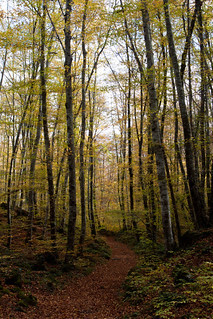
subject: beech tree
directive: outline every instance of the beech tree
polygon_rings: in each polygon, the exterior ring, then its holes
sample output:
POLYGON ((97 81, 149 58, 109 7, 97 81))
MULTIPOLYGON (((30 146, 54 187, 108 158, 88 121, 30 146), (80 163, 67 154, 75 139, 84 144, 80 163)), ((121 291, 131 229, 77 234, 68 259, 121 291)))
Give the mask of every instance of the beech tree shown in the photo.
POLYGON ((212 44, 211 2, 207 1, 148 1, 122 0, 110 2, 90 0, 80 1, 49 1, 19 0, 20 6, 11 11, 12 18, 0 12, 0 61, 1 69, 0 80, 1 170, 0 183, 2 199, 7 207, 8 230, 8 247, 12 242, 12 218, 16 217, 15 211, 28 213, 28 227, 26 241, 33 244, 33 223, 40 219, 45 241, 50 233, 52 243, 56 246, 57 230, 67 233, 66 261, 71 263, 77 242, 82 252, 88 235, 95 237, 99 226, 114 222, 115 226, 124 230, 133 229, 139 239, 144 229, 149 239, 157 242, 164 232, 166 250, 173 249, 175 240, 181 244, 183 230, 204 228, 212 223, 213 199, 212 132, 212 44))
POLYGON ((73 253, 74 249, 75 237, 76 209, 76 182, 75 159, 75 154, 74 131, 74 127, 73 104, 72 78, 72 66, 71 41, 71 15, 72 5, 71 1, 67 0, 66 1, 64 26, 65 40, 65 79, 66 97, 66 101, 67 127, 67 135, 68 157, 69 183, 69 217, 68 228, 67 247, 67 251, 66 260, 69 262, 70 257, 73 253))
POLYGON ((154 60, 153 54, 150 24, 146 1, 142 1, 142 13, 144 33, 145 42, 146 46, 147 64, 147 80, 148 88, 150 103, 150 112, 152 131, 152 136, 153 146, 156 158, 156 162, 158 174, 158 179, 160 191, 161 202, 162 220, 165 238, 166 245, 166 249, 169 250, 173 249, 174 245, 174 239, 172 229, 169 199, 167 185, 166 177, 164 156, 163 151, 160 130, 159 125, 157 117, 157 98, 155 86, 154 60))
POLYGON ((171 24, 169 10, 169 5, 167 0, 164 0, 164 5, 166 25, 170 56, 171 58, 174 71, 179 104, 180 108, 183 125, 184 135, 184 140, 186 160, 187 170, 191 194, 194 207, 196 207, 196 215, 197 221, 200 227, 204 227, 206 224, 206 207, 203 194, 199 189, 197 175, 195 169, 194 159, 192 155, 193 153, 192 139, 188 116, 186 108, 185 99, 185 95, 180 74, 179 66, 173 38, 172 26, 171 24))
POLYGON ((41 27, 41 64, 40 68, 41 90, 41 103, 42 115, 44 135, 45 144, 46 162, 47 167, 48 187, 48 191, 50 207, 50 215, 51 235, 51 239, 53 242, 53 246, 57 245, 56 244, 56 232, 55 209, 55 196, 54 192, 53 173, 51 160, 50 147, 50 142, 48 129, 47 114, 46 84, 45 61, 45 54, 44 50, 45 46, 45 33, 46 11, 46 0, 43 0, 42 6, 41 27))

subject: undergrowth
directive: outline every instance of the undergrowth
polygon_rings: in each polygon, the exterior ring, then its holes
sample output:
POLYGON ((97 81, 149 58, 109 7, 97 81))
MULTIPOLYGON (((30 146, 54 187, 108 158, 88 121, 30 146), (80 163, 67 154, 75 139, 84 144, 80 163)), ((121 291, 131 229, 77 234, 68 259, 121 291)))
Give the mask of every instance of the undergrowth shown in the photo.
POLYGON ((199 319, 197 318, 208 319, 213 318, 213 237, 212 233, 206 238, 200 240, 190 247, 174 252, 169 256, 165 254, 162 246, 153 243, 142 236, 139 244, 135 242, 135 236, 129 232, 118 234, 119 240, 131 243, 139 256, 139 260, 137 266, 129 272, 128 276, 124 284, 124 299, 129 302, 137 305, 140 310, 138 314, 128 318, 138 317, 137 318, 156 318, 199 319))
POLYGON ((75 255, 74 255, 72 267, 68 267, 64 262, 66 253, 64 244, 66 240, 65 236, 58 234, 57 247, 58 253, 56 254, 52 251, 52 247, 48 240, 41 240, 40 231, 38 231, 34 240, 30 245, 25 245, 25 237, 26 219, 13 221, 17 223, 17 229, 16 236, 14 236, 12 249, 7 249, 5 245, 5 238, 0 232, 0 300, 9 301, 13 308, 19 311, 26 311, 26 308, 36 305, 37 301, 36 297, 30 293, 32 287, 39 287, 44 290, 51 292, 58 288, 62 288, 70 278, 89 274, 94 268, 96 264, 110 258, 111 251, 102 238, 98 237, 95 239, 87 237, 84 244, 81 248, 81 252, 79 255, 79 247, 76 245, 75 255))

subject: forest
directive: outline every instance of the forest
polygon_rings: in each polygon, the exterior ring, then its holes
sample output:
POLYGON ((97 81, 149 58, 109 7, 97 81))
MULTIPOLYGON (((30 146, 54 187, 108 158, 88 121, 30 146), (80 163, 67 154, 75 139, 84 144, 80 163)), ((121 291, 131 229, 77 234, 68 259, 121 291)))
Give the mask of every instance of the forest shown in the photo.
MULTIPOLYGON (((66 273, 92 267, 103 259, 110 258, 110 252, 104 237, 110 235, 134 247, 141 260, 126 281, 124 285, 126 299, 134 304, 141 303, 145 295, 155 299, 155 305, 142 316, 141 309, 132 310, 132 315, 102 318, 136 318, 169 318, 205 318, 212 318, 212 302, 213 249, 212 242, 213 216, 213 45, 213 4, 210 0, 5 0, 0 5, 0 221, 0 297, 6 295, 23 301, 23 294, 19 291, 8 292, 1 278, 19 270, 17 259, 24 257, 38 260, 33 265, 35 271, 46 271, 46 263, 55 265, 66 273), (167 274, 174 279, 173 289, 165 284, 167 294, 162 293, 164 280, 163 275, 165 263, 174 271, 167 274), (162 278, 157 298, 153 278, 162 278), (187 289, 194 292, 186 303, 187 289), (188 269, 197 266, 201 267, 191 274, 188 269), (193 314, 184 315, 185 308, 190 308, 193 314), (179 317, 174 307, 184 309, 179 317), (191 250, 198 254, 196 258, 190 255, 191 250), (203 255, 198 257, 202 246, 203 255), (184 299, 177 297, 181 292, 184 299), (199 286, 204 287, 198 294, 199 286), (45 269, 39 269, 41 263, 45 269)), ((97 318, 87 315, 77 315, 70 318, 97 318)), ((34 306, 34 296, 29 303, 34 306)), ((23 310, 26 305, 18 307, 23 310)))

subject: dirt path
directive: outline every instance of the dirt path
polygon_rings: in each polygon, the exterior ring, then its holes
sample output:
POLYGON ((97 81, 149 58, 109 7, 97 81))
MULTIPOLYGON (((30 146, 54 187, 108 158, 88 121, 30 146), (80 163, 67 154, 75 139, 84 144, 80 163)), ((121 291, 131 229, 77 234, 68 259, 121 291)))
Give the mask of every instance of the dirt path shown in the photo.
MULTIPOLYGON (((122 284, 128 272, 136 263, 136 255, 125 245, 118 242, 111 238, 106 238, 107 244, 111 247, 112 253, 111 259, 104 264, 98 265, 90 275, 84 277, 78 278, 74 280, 62 290, 58 290, 53 293, 46 293, 38 296, 38 307, 31 307, 27 313, 16 313, 14 318, 19 319, 57 319, 110 319, 122 318, 129 313, 136 311, 136 308, 132 307, 126 303, 124 304, 119 294, 120 293, 122 284)), ((36 296, 36 291, 32 293, 36 296)))

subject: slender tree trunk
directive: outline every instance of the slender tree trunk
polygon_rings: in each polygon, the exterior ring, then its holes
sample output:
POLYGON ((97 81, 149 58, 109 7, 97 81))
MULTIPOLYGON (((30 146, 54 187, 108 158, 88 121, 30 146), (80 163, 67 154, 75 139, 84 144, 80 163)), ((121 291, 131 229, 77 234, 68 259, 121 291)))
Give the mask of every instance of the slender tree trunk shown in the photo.
POLYGON ((131 76, 130 61, 129 57, 128 46, 126 45, 127 60, 128 68, 128 84, 127 105, 127 126, 128 146, 128 159, 129 179, 129 184, 130 204, 130 211, 132 220, 132 224, 134 229, 136 233, 136 238, 139 243, 140 237, 138 231, 137 221, 136 221, 134 209, 134 195, 133 174, 132 153, 132 137, 131 116, 131 76))
POLYGON ((6 47, 5 52, 3 63, 3 67, 1 72, 0 85, 0 93, 1 91, 2 85, 3 83, 4 75, 6 67, 7 57, 8 51, 6 47))
POLYGON ((94 117, 94 113, 95 101, 93 101, 94 105, 90 105, 90 114, 89 133, 89 174, 88 181, 89 185, 88 200, 89 206, 88 204, 89 211, 89 215, 90 223, 91 233, 93 237, 96 237, 96 228, 95 224, 94 207, 94 160, 93 141, 93 131, 94 117))
POLYGON ((63 154, 60 161, 59 171, 58 172, 56 184, 55 191, 55 199, 57 198, 59 190, 61 176, 63 171, 63 166, 67 152, 67 148, 64 148, 63 154))
MULTIPOLYGON (((11 228, 12 226, 11 205, 11 192, 12 178, 12 174, 15 163, 16 156, 18 151, 19 140, 22 129, 26 115, 27 115, 27 111, 31 101, 32 95, 33 85, 33 81, 29 89, 29 94, 25 103, 23 112, 19 126, 17 132, 15 142, 13 137, 12 142, 12 152, 9 169, 8 175, 7 188, 7 209, 8 229, 8 240, 7 245, 10 249, 12 238, 11 228)), ((32 81, 36 78, 37 71, 37 67, 36 65, 34 70, 33 68, 32 79, 32 81)))
POLYGON ((34 208, 34 195, 35 174, 35 170, 37 155, 38 148, 41 132, 42 125, 41 124, 41 108, 39 108, 38 120, 37 125, 37 130, 35 140, 31 157, 30 169, 29 176, 29 223, 28 230, 26 238, 26 242, 31 241, 32 239, 32 228, 33 224, 34 208))
POLYGON ((185 96, 177 58, 174 42, 172 28, 170 18, 169 9, 169 5, 168 0, 164 0, 164 6, 166 25, 168 42, 169 44, 169 50, 174 72, 177 91, 183 126, 184 136, 184 142, 186 161, 188 179, 193 205, 195 209, 197 220, 199 227, 205 227, 207 223, 206 220, 206 207, 204 198, 203 193, 199 188, 198 182, 195 170, 195 166, 193 154, 193 148, 191 136, 191 131, 189 123, 187 111, 185 101, 185 96))
POLYGON ((121 161, 121 209, 123 216, 123 222, 124 230, 128 229, 127 228, 127 223, 125 215, 125 197, 124 192, 125 176, 125 172, 126 154, 127 134, 126 130, 127 126, 127 111, 125 103, 124 102, 123 115, 123 119, 121 129, 120 143, 121 147, 120 155, 121 161))
POLYGON ((154 61, 151 35, 149 15, 148 13, 146 1, 142 0, 142 13, 144 36, 146 48, 147 66, 147 78, 148 88, 150 103, 150 111, 152 130, 152 137, 154 150, 155 152, 157 168, 158 180, 160 192, 161 204, 162 219, 165 241, 165 246, 167 251, 173 249, 174 245, 174 239, 172 229, 170 210, 169 199, 167 185, 165 169, 164 157, 163 152, 161 141, 160 130, 157 114, 158 108, 158 104, 156 91, 155 84, 155 78, 154 61))
POLYGON ((85 82, 86 60, 86 56, 87 54, 85 44, 85 30, 86 26, 85 26, 87 15, 87 10, 88 0, 85 0, 85 4, 82 22, 82 29, 81 33, 82 41, 82 46, 83 62, 81 75, 82 95, 82 102, 81 100, 82 112, 81 134, 80 147, 80 178, 79 176, 80 182, 81 206, 81 232, 79 244, 83 245, 85 239, 86 231, 86 215, 85 194, 85 181, 84 148, 85 141, 86 119, 86 99, 85 82))
POLYGON ((202 2, 199 0, 195 0, 198 4, 198 29, 200 45, 200 63, 201 83, 201 87, 200 92, 201 92, 200 113, 200 133, 201 155, 201 189, 205 189, 206 167, 206 154, 205 150, 206 146, 205 131, 205 124, 206 102, 206 89, 205 62, 204 41, 203 28, 202 7, 202 2))
POLYGON ((140 123, 141 124, 137 125, 136 112, 136 104, 135 107, 135 122, 138 144, 138 167, 139 185, 140 189, 141 187, 143 201, 144 209, 145 210, 146 224, 147 233, 149 234, 150 232, 149 226, 148 209, 148 198, 146 193, 144 180, 143 163, 142 157, 143 145, 144 124, 144 115, 147 101, 145 99, 145 106, 143 107, 144 100, 143 97, 143 86, 142 82, 143 78, 141 72, 140 74, 140 123))
POLYGON ((43 126, 45 146, 47 172, 48 184, 49 203, 50 209, 50 219, 51 235, 51 239, 54 250, 56 245, 56 231, 55 208, 55 196, 54 191, 53 174, 51 158, 50 142, 48 129, 47 112, 47 100, 46 85, 45 62, 45 38, 46 4, 46 0, 43 0, 43 15, 41 18, 41 64, 40 69, 41 91, 41 106, 42 112, 43 126))
POLYGON ((156 221, 156 205, 155 201, 154 180, 154 172, 153 168, 154 162, 154 151, 152 143, 151 129, 150 122, 148 129, 148 159, 149 157, 148 165, 149 185, 149 215, 147 211, 146 218, 146 228, 148 236, 153 242, 156 242, 156 232, 157 228, 156 221))
MULTIPOLYGON (((186 176, 184 167, 181 156, 178 143, 178 139, 179 123, 178 118, 177 103, 175 87, 174 79, 172 78, 173 101, 174 110, 175 122, 175 137, 174 141, 175 147, 175 154, 177 161, 177 168, 180 166, 182 175, 183 177, 184 186, 188 204, 190 216, 193 223, 195 227, 197 227, 196 223, 196 219, 194 211, 193 202, 192 204, 191 196, 189 188, 188 183, 186 176), (179 162, 179 166, 178 165, 179 162)), ((173 71, 171 68, 171 72, 173 75, 173 71)))
MULTIPOLYGON (((115 144, 116 152, 117 170, 117 182, 119 203, 122 216, 122 227, 124 231, 127 230, 125 212, 124 196, 123 191, 124 191, 123 187, 122 174, 123 176, 122 158, 122 153, 123 152, 119 152, 118 148, 118 145, 116 140, 115 131, 114 134, 115 144), (120 157, 119 154, 119 153, 120 153, 120 157)), ((119 146, 122 148, 122 145, 119 146)))
POLYGON ((73 108, 72 89, 72 83, 71 76, 72 72, 71 68, 72 64, 71 43, 71 18, 72 0, 66 0, 65 19, 64 34, 65 32, 65 77, 66 99, 66 104, 67 126, 67 134, 68 156, 69 185, 69 219, 68 224, 67 247, 67 251, 65 259, 66 262, 72 262, 72 256, 74 252, 75 235, 76 213, 76 181, 75 158, 74 128, 73 108))
POLYGON ((64 181, 62 187, 61 195, 63 203, 62 208, 62 212, 60 216, 59 217, 59 231, 62 233, 64 233, 65 220, 66 212, 66 194, 68 179, 69 174, 68 171, 65 175, 64 181))

